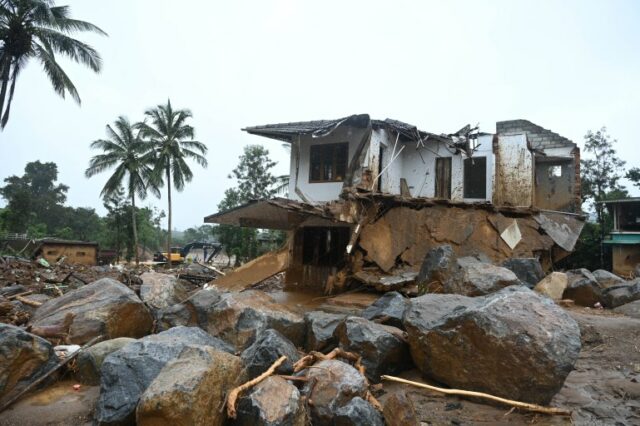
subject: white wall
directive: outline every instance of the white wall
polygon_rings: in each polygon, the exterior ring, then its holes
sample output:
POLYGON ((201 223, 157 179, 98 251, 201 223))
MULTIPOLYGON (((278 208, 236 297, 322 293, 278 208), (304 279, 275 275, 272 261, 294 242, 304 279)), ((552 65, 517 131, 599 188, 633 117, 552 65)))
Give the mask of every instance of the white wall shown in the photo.
MULTIPOLYGON (((315 138, 310 135, 304 135, 300 137, 300 158, 297 176, 297 185, 299 189, 310 202, 315 203, 325 202, 337 199, 342 190, 343 182, 309 183, 310 161, 310 147, 314 145, 347 142, 349 143, 349 162, 353 156, 364 134, 364 129, 360 129, 347 126, 340 126, 327 136, 319 138, 315 138)), ((289 191, 289 198, 300 201, 304 201, 296 192, 296 156, 295 147, 292 143, 289 191)))
POLYGON ((494 192, 494 203, 498 205, 525 206, 531 206, 533 197, 533 157, 527 146, 527 139, 524 133, 519 135, 499 135, 498 146, 500 161, 496 168, 496 176, 494 192))

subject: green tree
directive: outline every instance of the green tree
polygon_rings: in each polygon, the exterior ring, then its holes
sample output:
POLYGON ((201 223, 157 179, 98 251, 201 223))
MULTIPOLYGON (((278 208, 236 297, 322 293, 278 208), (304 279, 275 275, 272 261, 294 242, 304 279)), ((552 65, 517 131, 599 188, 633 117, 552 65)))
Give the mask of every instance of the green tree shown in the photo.
MULTIPOLYGON (((203 167, 207 168, 207 161, 205 157, 207 150, 206 144, 194 140, 195 130, 191 125, 187 124, 187 120, 192 117, 192 113, 186 109, 173 109, 169 99, 166 105, 160 105, 144 112, 149 122, 141 123, 140 128, 145 136, 152 143, 155 154, 155 180, 159 186, 167 184, 168 212, 167 254, 171 252, 172 212, 172 204, 171 191, 172 185, 178 191, 182 191, 186 183, 192 180, 193 174, 186 160, 193 160, 203 167)), ((168 263, 171 268, 171 260, 169 255, 168 263)))
POLYGON ((589 131, 585 136, 585 145, 584 152, 590 157, 581 161, 582 194, 585 201, 592 201, 595 209, 600 233, 600 265, 604 265, 604 247, 602 242, 606 233, 605 218, 605 207, 601 202, 607 199, 607 193, 623 190, 618 183, 623 176, 625 162, 618 157, 614 145, 618 141, 611 139, 604 126, 601 129, 595 132, 589 131))
POLYGON ((89 166, 84 173, 89 178, 110 169, 114 168, 114 172, 106 182, 101 192, 103 197, 114 193, 124 185, 127 191, 131 204, 131 214, 135 261, 139 264, 138 249, 138 243, 135 210, 135 195, 142 199, 146 198, 147 190, 160 197, 157 187, 151 179, 153 170, 154 156, 150 144, 141 139, 139 130, 135 129, 126 118, 121 116, 114 123, 115 130, 109 125, 105 126, 108 139, 100 139, 92 142, 91 148, 103 150, 104 154, 99 154, 91 158, 89 166))
POLYGON ((0 6, 0 127, 4 128, 8 121, 17 79, 19 75, 31 58, 39 61, 57 93, 64 98, 67 93, 80 103, 80 98, 75 86, 56 60, 56 54, 60 54, 97 72, 101 70, 102 62, 99 53, 90 46, 69 36, 70 33, 79 31, 90 32, 106 35, 104 31, 91 23, 71 18, 69 6, 55 6, 53 0, 1 0, 0 6))
POLYGON ((57 165, 53 162, 43 163, 37 161, 28 163, 25 167, 25 172, 22 177, 12 176, 5 178, 6 185, 0 188, 0 194, 7 202, 7 208, 4 214, 5 226, 9 232, 25 233, 31 227, 42 224, 37 229, 41 232, 52 233, 59 223, 59 212, 66 200, 67 186, 63 184, 56 184, 58 173, 57 165))
POLYGON ((640 168, 638 167, 633 167, 627 171, 626 178, 631 181, 634 185, 635 186, 640 189, 640 168))
MULTIPOLYGON (((223 211, 243 205, 251 200, 271 198, 276 192, 279 181, 270 171, 277 164, 270 159, 268 150, 259 145, 249 145, 244 148, 244 152, 239 158, 239 165, 230 173, 229 178, 235 178, 238 184, 237 188, 230 188, 225 191, 224 198, 218 205, 219 211, 223 211)), ((246 261, 258 255, 258 230, 251 228, 241 228, 225 225, 221 225, 216 228, 216 233, 229 255, 235 255, 237 264, 240 260, 246 261)))

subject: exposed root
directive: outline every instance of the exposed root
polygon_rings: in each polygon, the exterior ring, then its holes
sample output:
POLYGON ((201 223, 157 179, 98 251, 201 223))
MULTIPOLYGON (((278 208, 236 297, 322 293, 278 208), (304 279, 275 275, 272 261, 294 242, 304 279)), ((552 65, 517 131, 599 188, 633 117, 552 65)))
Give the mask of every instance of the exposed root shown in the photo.
POLYGON ((270 366, 267 370, 257 377, 231 390, 227 397, 227 416, 230 418, 235 419, 237 414, 236 407, 236 402, 241 392, 242 392, 256 385, 274 373, 279 366, 286 361, 287 357, 283 355, 270 366))

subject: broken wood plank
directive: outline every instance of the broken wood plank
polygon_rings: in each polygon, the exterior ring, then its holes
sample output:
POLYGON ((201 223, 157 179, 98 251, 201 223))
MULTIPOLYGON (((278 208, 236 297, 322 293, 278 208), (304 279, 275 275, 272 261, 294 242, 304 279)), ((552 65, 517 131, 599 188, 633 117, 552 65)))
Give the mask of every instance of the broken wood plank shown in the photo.
POLYGON ((387 380, 422 388, 449 395, 453 395, 473 397, 490 400, 511 406, 516 408, 520 408, 528 411, 542 413, 544 414, 570 416, 571 415, 571 411, 553 407, 546 407, 534 404, 511 400, 480 392, 462 390, 458 389, 452 389, 442 388, 404 379, 392 376, 382 375, 380 380, 387 380))
POLYGON ((222 290, 239 291, 249 287, 275 275, 285 270, 288 264, 288 246, 278 251, 267 253, 237 268, 225 276, 220 277, 215 280, 215 286, 222 290))

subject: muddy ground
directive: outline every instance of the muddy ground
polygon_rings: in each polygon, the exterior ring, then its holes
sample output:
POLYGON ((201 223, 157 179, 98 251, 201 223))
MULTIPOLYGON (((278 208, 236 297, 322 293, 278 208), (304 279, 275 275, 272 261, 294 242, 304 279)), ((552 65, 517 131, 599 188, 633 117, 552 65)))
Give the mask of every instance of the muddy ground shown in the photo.
MULTIPOLYGON (((475 425, 479 424, 496 425, 560 425, 567 424, 590 425, 640 425, 640 320, 618 315, 608 311, 583 308, 569 308, 569 312, 580 325, 583 344, 580 356, 574 370, 568 377, 564 386, 552 401, 552 405, 572 409, 574 414, 569 418, 565 417, 540 415, 511 411, 506 407, 494 406, 389 382, 385 384, 377 396, 383 404, 392 392, 405 391, 414 404, 419 418, 424 425, 475 425)), ((0 425, 91 425, 92 411, 98 396, 98 387, 82 386, 79 391, 73 389, 74 379, 68 373, 62 380, 43 390, 31 394, 0 415, 0 425)), ((375 294, 361 294, 343 295, 335 300, 315 296, 276 292, 275 297, 302 311, 319 308, 343 312, 356 311, 377 298, 375 294)), ((405 373, 400 376, 412 380, 428 382, 422 378, 416 369, 405 373)))

